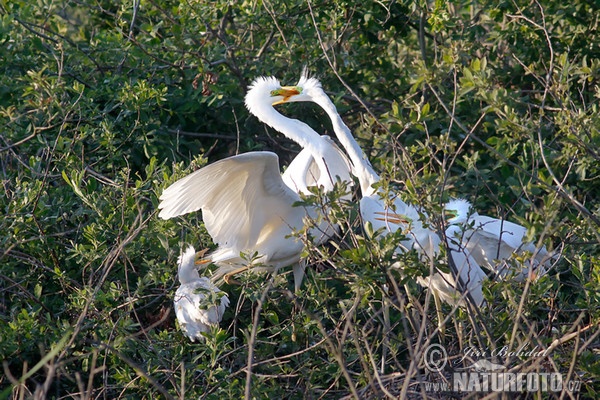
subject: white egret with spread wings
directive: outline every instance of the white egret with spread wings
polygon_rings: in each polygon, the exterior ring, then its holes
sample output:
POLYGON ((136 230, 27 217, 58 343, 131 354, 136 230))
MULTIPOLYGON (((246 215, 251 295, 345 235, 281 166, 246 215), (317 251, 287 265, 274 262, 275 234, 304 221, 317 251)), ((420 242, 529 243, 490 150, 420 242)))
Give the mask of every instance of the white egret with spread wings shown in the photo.
POLYGON ((299 288, 304 272, 304 267, 299 261, 305 243, 293 234, 303 229, 308 218, 316 222, 308 230, 314 244, 321 244, 335 234, 337 228, 322 215, 325 211, 316 206, 295 206, 301 199, 299 192, 304 192, 307 186, 314 184, 326 191, 332 190, 337 180, 350 182, 350 164, 329 138, 319 135, 307 125, 297 120, 285 117, 275 110, 273 106, 283 101, 288 95, 275 78, 258 78, 252 84, 245 98, 247 109, 263 122, 277 130, 296 142, 303 148, 300 161, 285 174, 285 182, 279 171, 279 161, 277 155, 271 152, 251 152, 230 157, 204 167, 172 184, 162 193, 159 217, 167 219, 201 209, 206 229, 218 247, 203 260, 220 266, 213 276, 214 281, 222 277, 227 280, 233 275, 249 268, 272 270, 291 265, 294 269, 295 287, 299 288), (315 170, 313 161, 320 173, 314 177, 311 172, 315 170), (310 152, 311 157, 306 157, 306 151, 310 152), (246 259, 243 254, 248 255, 252 260, 246 259))

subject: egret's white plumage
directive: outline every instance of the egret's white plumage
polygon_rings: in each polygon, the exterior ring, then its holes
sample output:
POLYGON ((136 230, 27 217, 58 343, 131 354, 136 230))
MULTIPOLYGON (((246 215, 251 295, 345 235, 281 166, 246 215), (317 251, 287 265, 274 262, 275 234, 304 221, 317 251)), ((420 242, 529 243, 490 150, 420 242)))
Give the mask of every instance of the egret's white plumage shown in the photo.
POLYGON ((544 246, 538 249, 533 242, 524 242, 527 229, 522 226, 509 221, 481 215, 472 210, 471 204, 466 199, 455 199, 450 201, 445 205, 444 210, 447 223, 455 227, 452 237, 463 245, 479 264, 487 267, 499 276, 503 277, 511 273, 515 273, 514 277, 520 280, 532 273, 540 277, 553 262, 553 257, 544 246), (521 270, 515 271, 506 261, 518 254, 529 253, 531 256, 521 270))
MULTIPOLYGON (((285 100, 290 102, 307 101, 314 102, 323 108, 331 119, 336 136, 348 154, 352 165, 352 172, 358 177, 361 187, 362 197, 360 203, 360 212, 364 221, 371 223, 374 231, 381 229, 383 235, 395 232, 400 229, 405 233, 406 239, 401 241, 398 250, 403 251, 415 248, 425 260, 434 260, 439 253, 441 240, 435 231, 424 225, 416 207, 406 203, 398 196, 394 196, 390 201, 386 201, 386 194, 374 188, 373 184, 379 181, 379 177, 366 156, 339 115, 335 106, 322 88, 320 82, 303 74, 297 85, 299 93, 285 100)), ((484 301, 481 284, 485 278, 485 274, 474 259, 468 253, 454 243, 449 243, 450 254, 463 283, 473 299, 476 305, 482 305, 484 301)), ((458 285, 451 274, 437 272, 428 277, 419 279, 420 283, 431 288, 439 294, 442 299, 452 304, 464 304, 457 289, 458 285)))
MULTIPOLYGON (((242 258, 241 254, 255 256, 252 264, 259 264, 257 268, 270 270, 293 264, 296 289, 300 286, 304 270, 299 258, 304 244, 292 234, 304 227, 306 218, 317 219, 319 210, 315 207, 294 207, 295 203, 301 200, 299 194, 307 192, 307 187, 314 185, 320 186, 325 190, 331 190, 337 179, 350 182, 349 164, 341 152, 329 138, 320 136, 304 123, 284 117, 272 107, 284 98, 279 93, 281 86, 275 78, 258 78, 251 86, 246 98, 246 107, 262 121, 280 131, 303 147, 298 160, 286 170, 285 181, 280 174, 277 154, 269 152, 251 152, 223 159, 205 167, 181 179, 166 189, 161 196, 159 217, 166 219, 201 209, 205 226, 218 248, 204 259, 220 266, 213 276, 213 281, 249 266, 250 261, 242 258), (314 171, 314 163, 318 169, 318 175, 314 171)), ((336 227, 321 217, 316 225, 308 231, 316 244, 324 242, 336 232, 336 227)))
MULTIPOLYGON (((310 193, 308 188, 318 186, 321 173, 318 166, 313 157, 310 149, 304 148, 291 162, 282 175, 283 182, 289 187, 296 192, 308 195, 310 193)), ((322 138, 327 141, 332 148, 338 153, 339 157, 345 160, 345 171, 342 178, 347 182, 350 176, 349 172, 351 167, 350 161, 346 157, 342 150, 329 137, 323 134, 322 138)), ((326 161, 326 164, 330 163, 335 160, 326 161)), ((349 200, 350 196, 343 196, 349 200)))
POLYGON ((226 308, 229 304, 229 297, 223 292, 206 277, 200 277, 195 265, 196 252, 190 245, 178 259, 178 275, 181 285, 175 293, 174 302, 175 313, 184 334, 192 341, 204 339, 202 332, 208 332, 211 326, 217 326, 222 318, 226 308))
POLYGON ((285 117, 278 112, 273 106, 282 102, 290 96, 294 88, 283 88, 277 79, 270 77, 259 77, 251 85, 245 99, 246 106, 251 113, 256 116, 259 120, 277 130, 300 145, 303 150, 308 150, 318 168, 319 174, 315 183, 326 191, 332 190, 337 179, 350 183, 352 180, 350 176, 350 165, 346 158, 328 136, 321 136, 306 124, 298 120, 285 117))

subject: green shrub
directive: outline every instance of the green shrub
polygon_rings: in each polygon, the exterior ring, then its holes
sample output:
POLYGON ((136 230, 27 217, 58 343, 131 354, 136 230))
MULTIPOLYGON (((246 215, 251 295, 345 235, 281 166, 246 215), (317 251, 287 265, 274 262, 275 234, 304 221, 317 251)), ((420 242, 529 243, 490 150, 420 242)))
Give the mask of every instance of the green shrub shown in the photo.
MULTIPOLYGON (((582 396, 598 397, 600 297, 600 154, 598 6, 590 2, 362 2, 179 2, 41 1, 0 1, 0 177, 0 353, 4 373, 0 375, 0 398, 239 398, 295 398, 386 397, 413 392, 425 395, 425 384, 440 377, 423 369, 423 350, 431 343, 443 343, 450 355, 462 355, 470 347, 489 349, 532 347, 551 350, 545 358, 507 357, 497 360, 521 371, 557 372, 582 382, 582 396), (306 247, 309 266, 301 293, 295 294, 288 269, 270 278, 249 272, 241 277, 242 286, 226 285, 232 303, 220 327, 207 336, 206 343, 191 343, 178 331, 171 302, 178 283, 176 261, 183 246, 214 247, 198 213, 163 222, 156 215, 159 193, 178 178, 222 157, 253 150, 274 150, 286 166, 299 147, 251 117, 242 105, 246 87, 258 75, 275 75, 286 85, 296 82, 304 65, 318 76, 382 178, 382 184, 436 216, 449 198, 466 197, 481 214, 506 218, 528 228, 527 237, 562 255, 550 273, 531 285, 512 281, 491 282, 484 287, 488 306, 477 314, 443 305, 444 322, 439 320, 428 292, 416 284, 416 277, 429 275, 429 268, 412 252, 396 255, 397 235, 381 240, 359 222, 356 202, 337 202, 343 187, 329 198, 305 201, 335 201, 334 213, 343 230, 330 244, 306 247)), ((334 137, 324 113, 307 103, 284 106, 281 111, 334 137)), ((541 397, 561 396, 557 393, 540 393, 541 397)))

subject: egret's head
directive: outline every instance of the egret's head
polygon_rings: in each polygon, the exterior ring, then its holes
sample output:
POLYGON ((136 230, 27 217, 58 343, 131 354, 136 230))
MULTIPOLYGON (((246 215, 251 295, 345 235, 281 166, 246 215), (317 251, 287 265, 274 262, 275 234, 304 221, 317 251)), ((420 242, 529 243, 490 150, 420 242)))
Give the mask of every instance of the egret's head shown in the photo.
POLYGON ((193 246, 190 245, 178 259, 178 271, 179 279, 180 283, 184 284, 192 281, 199 278, 199 274, 196 269, 195 264, 196 252, 193 246))
POLYGON ((458 224, 467 222, 471 209, 471 204, 467 200, 463 199, 454 199, 445 204, 443 212, 445 221, 449 224, 458 224))
POLYGON ((282 86, 276 78, 272 77, 260 77, 255 79, 249 87, 249 90, 245 98, 246 107, 252 112, 253 109, 267 105, 276 105, 289 102, 314 101, 314 97, 320 92, 323 92, 320 83, 317 79, 309 77, 304 72, 296 86, 282 86))
POLYGON ((281 99, 281 96, 273 95, 276 93, 282 88, 280 83, 275 77, 257 77, 251 84, 245 98, 245 104, 249 111, 255 115, 259 115, 256 111, 260 111, 261 108, 268 107, 272 107, 273 103, 281 99))
POLYGON ((280 89, 271 93, 280 97, 272 104, 280 104, 288 102, 309 102, 314 101, 320 94, 324 94, 321 84, 316 78, 309 77, 305 70, 298 82, 295 86, 284 86, 280 89))

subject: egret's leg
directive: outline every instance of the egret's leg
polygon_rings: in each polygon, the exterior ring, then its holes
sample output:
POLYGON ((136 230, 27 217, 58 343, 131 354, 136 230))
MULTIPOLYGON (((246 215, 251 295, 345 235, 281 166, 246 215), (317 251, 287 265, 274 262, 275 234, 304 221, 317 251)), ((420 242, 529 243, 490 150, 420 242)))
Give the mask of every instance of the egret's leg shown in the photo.
POLYGON ((224 282, 228 284, 241 284, 239 281, 232 279, 232 276, 248 270, 249 268, 250 270, 250 265, 246 265, 246 266, 241 267, 230 272, 224 275, 223 278, 224 282))
POLYGON ((306 261, 302 260, 301 261, 294 265, 293 268, 293 275, 294 279, 295 293, 297 294, 299 293, 302 282, 305 275, 306 261))

